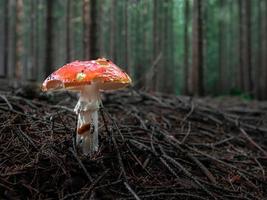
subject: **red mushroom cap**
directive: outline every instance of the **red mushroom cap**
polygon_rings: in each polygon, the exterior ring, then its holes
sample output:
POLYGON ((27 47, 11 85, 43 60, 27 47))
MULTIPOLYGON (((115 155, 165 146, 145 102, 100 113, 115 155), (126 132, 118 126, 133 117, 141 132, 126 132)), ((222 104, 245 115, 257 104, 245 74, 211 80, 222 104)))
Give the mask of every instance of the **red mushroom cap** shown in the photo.
POLYGON ((43 82, 42 86, 42 90, 45 91, 56 89, 63 89, 61 88, 70 89, 79 89, 83 87, 81 86, 89 85, 93 83, 98 83, 99 89, 106 90, 112 90, 122 88, 130 84, 131 84, 131 78, 117 66, 112 62, 104 58, 100 58, 100 59, 88 61, 75 61, 67 64, 63 66, 54 72, 43 82))

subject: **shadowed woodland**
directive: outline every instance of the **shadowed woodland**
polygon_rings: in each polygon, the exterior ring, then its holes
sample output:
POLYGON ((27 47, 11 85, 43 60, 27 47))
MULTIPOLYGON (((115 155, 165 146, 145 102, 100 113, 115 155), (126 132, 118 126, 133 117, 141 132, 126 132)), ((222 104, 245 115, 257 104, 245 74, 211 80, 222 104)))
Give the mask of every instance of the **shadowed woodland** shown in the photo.
POLYGON ((63 200, 82 199, 142 199, 245 200, 261 200, 267 198, 267 82, 267 0, 261 0, 7 0, 0 0, 0 171, 0 199, 8 200, 19 199, 59 199, 63 200), (102 103, 99 112, 99 149, 92 157, 84 155, 75 143, 77 116, 73 110, 78 99, 76 93, 67 91, 42 92, 40 87, 45 78, 58 68, 74 60, 90 60, 103 57, 111 60, 129 74, 133 81, 132 85, 120 91, 109 91, 101 93, 102 103))

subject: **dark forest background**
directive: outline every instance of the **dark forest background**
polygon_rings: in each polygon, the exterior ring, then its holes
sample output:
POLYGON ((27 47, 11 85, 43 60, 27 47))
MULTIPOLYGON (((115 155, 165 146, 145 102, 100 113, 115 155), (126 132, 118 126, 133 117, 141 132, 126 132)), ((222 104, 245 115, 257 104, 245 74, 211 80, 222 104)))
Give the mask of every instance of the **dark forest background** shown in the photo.
POLYGON ((150 91, 156 91, 168 93, 199 95, 240 95, 249 98, 267 99, 267 0, 261 0, 0 0, 0 74, 3 79, 7 79, 11 82, 41 81, 55 69, 70 61, 93 59, 99 57, 105 57, 110 59, 129 73, 133 78, 135 86, 150 91))

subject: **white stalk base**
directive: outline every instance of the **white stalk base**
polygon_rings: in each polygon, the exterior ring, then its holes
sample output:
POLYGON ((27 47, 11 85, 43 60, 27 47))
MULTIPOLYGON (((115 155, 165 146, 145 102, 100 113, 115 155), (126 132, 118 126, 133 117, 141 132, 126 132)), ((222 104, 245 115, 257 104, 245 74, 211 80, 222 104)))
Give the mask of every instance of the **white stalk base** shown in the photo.
POLYGON ((81 91, 80 97, 77 104, 76 105, 74 110, 78 116, 77 130, 76 143, 82 150, 83 154, 86 155, 92 156, 94 152, 98 152, 98 119, 99 101, 100 103, 99 95, 99 91, 96 85, 91 85, 89 86, 85 86, 81 91))

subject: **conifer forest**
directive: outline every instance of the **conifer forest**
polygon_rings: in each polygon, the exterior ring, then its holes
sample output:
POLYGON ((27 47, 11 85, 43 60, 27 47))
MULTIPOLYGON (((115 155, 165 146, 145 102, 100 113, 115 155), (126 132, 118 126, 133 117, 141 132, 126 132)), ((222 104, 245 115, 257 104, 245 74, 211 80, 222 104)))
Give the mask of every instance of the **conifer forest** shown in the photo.
POLYGON ((0 0, 0 200, 25 199, 58 199, 62 200, 83 199, 103 200, 108 199, 140 199, 237 200, 260 200, 267 199, 267 0, 0 0))
POLYGON ((135 86, 150 91, 157 91, 176 94, 219 95, 243 95, 259 99, 267 99, 267 61, 266 57, 267 47, 267 1, 261 0, 132 0, 0 0, 0 14, 1 18, 0 29, 0 74, 9 78, 25 80, 36 80, 40 81, 53 70, 70 61, 92 59, 99 57, 106 57, 112 60, 133 76, 135 86))

